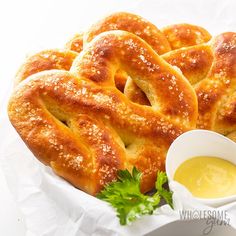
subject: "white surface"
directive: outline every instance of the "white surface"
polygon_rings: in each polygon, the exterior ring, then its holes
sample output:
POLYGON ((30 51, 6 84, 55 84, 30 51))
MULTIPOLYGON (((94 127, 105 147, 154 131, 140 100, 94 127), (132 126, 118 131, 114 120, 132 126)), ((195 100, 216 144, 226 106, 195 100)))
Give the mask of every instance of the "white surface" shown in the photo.
POLYGON ((24 219, 16 204, 11 195, 7 186, 1 168, 0 170, 0 193, 1 191, 0 198, 0 235, 11 236, 18 235, 16 236, 21 236, 25 235, 25 226, 24 219))
MULTIPOLYGON (((125 10, 140 14, 150 20, 158 26, 163 26, 167 24, 182 22, 187 22, 201 25, 206 28, 213 34, 229 30, 235 31, 236 27, 235 17, 236 1, 232 0, 217 1, 209 0, 208 1, 202 0, 195 1, 185 0, 178 1, 166 0, 159 1, 149 0, 144 1, 126 0, 107 0, 93 1, 89 0, 81 1, 77 0, 71 1, 62 1, 58 0, 50 1, 43 0, 39 1, 25 0, 18 1, 18 0, 0 1, 0 19, 1 39, 0 50, 1 54, 0 61, 1 65, 0 76, 1 81, 0 92, 0 116, 5 115, 6 111, 5 105, 11 86, 10 82, 26 53, 39 50, 43 48, 60 47, 75 33, 84 29, 105 14, 115 11, 125 10)), ((2 174, 0 171, 0 187, 1 191, 0 198, 0 235, 9 236, 18 236, 25 235, 24 223, 21 215, 13 201, 11 196, 8 191, 2 174)), ((0 126, 0 132, 8 132, 2 128, 5 128, 0 126)))

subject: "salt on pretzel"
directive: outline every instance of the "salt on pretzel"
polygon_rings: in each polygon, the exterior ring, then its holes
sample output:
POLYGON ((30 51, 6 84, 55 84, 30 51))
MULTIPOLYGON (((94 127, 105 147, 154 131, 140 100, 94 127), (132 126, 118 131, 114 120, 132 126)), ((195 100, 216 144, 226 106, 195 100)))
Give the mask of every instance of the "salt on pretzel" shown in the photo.
MULTIPOLYGON (((113 30, 120 30, 127 31, 134 34, 138 36, 147 42, 158 54, 162 54, 171 50, 170 46, 166 38, 160 30, 153 24, 142 17, 131 13, 121 12, 117 12, 105 17, 99 21, 92 25, 88 31, 84 33, 83 42, 85 46, 95 37, 101 33, 113 30)), ((116 73, 115 78, 116 85, 123 93, 126 81, 129 76, 124 71, 118 70, 116 73)))
MULTIPOLYGON (((212 130, 220 133, 236 141, 236 108, 235 104, 236 74, 236 33, 231 32, 223 33, 212 39, 211 43, 187 47, 172 51, 165 54, 161 57, 171 64, 179 67, 195 89, 198 99, 199 114, 198 117, 197 128, 212 130)), ((131 79, 128 79, 125 87, 124 92, 129 99, 140 104, 149 105, 149 102, 145 95, 131 79)))
POLYGON ((56 173, 67 180, 75 186, 90 194, 95 195, 108 183, 116 179, 117 170, 127 168, 131 170, 134 165, 142 172, 141 190, 145 192, 153 188, 158 170, 164 170, 166 152, 172 141, 182 133, 195 127, 197 116, 197 100, 195 92, 189 83, 180 73, 158 56, 154 50, 144 41, 133 34, 123 31, 113 31, 101 34, 93 39, 74 61, 70 71, 60 70, 49 70, 38 72, 28 77, 17 86, 10 100, 8 110, 10 120, 13 125, 26 144, 38 159, 45 164, 51 166, 56 173), (133 103, 115 87, 114 76, 118 69, 126 71, 147 96, 150 102, 150 107, 133 103))
MULTIPOLYGON (((209 44, 202 44, 193 46, 189 47, 186 47, 171 51, 160 56, 167 62, 178 69, 180 69, 183 74, 193 86, 206 77, 212 65, 213 61, 213 50, 209 44)), ((128 78, 124 88, 124 93, 128 98, 134 102, 145 105, 149 105, 150 104, 144 93, 141 91, 131 78, 128 78)))
POLYGON ((227 136, 236 142, 236 33, 232 32, 228 32, 219 35, 213 39, 211 46, 213 53, 213 58, 212 65, 206 77, 195 85, 195 90, 198 98, 199 114, 198 118, 197 127, 204 129, 208 129, 213 130, 227 136))
POLYGON ((24 80, 31 75, 41 71, 53 69, 66 70, 70 70, 72 64, 77 55, 79 54, 74 51, 68 50, 62 50, 54 49, 52 50, 44 50, 30 56, 28 56, 24 64, 21 66, 16 75, 15 81, 15 85, 19 84, 20 82, 24 80))
POLYGON ((89 30, 84 33, 77 34, 66 44, 66 48, 77 52, 81 52, 83 48, 83 45, 85 45, 89 42, 96 36, 103 32, 114 30, 121 30, 130 32, 138 36, 144 40, 160 55, 165 53, 169 51, 185 47, 193 46, 207 42, 212 38, 208 31, 203 28, 199 26, 184 23, 182 24, 176 24, 167 26, 160 30, 154 25, 150 22, 142 17, 135 14, 130 13, 126 12, 116 12, 106 17, 92 25, 89 30))
MULTIPOLYGON (((104 18, 93 25, 90 28, 87 32, 85 32, 82 40, 82 34, 79 34, 73 38, 66 44, 66 48, 78 52, 82 52, 82 45, 85 45, 89 42, 96 36, 103 32, 114 30, 122 30, 130 32, 138 36, 144 40, 160 55, 170 51, 174 49, 200 44, 208 41, 211 39, 211 35, 203 28, 198 26, 187 24, 177 24, 168 26, 160 30, 154 25, 150 22, 143 18, 137 15, 131 13, 123 12, 118 12, 110 15, 104 18)), ((115 79, 116 85, 119 90, 123 92, 124 90, 127 79, 128 79, 128 83, 126 87, 126 93, 129 97, 134 96, 133 99, 137 99, 138 103, 144 104, 148 102, 144 95, 137 87, 125 72, 120 70, 116 72, 115 79), (135 91, 136 95, 132 93, 132 90, 135 91), (131 94, 128 93, 131 89, 131 94)), ((180 67, 182 71, 188 73, 188 67, 184 70, 180 67)), ((199 74, 199 70, 196 69, 194 72, 199 74)), ((177 66, 181 66, 179 62, 177 66)), ((184 64, 186 64, 183 57, 184 64)))
POLYGON ((193 46, 201 44, 208 42, 211 38, 211 36, 208 31, 203 28, 202 27, 190 24, 182 23, 184 24, 176 24, 167 26, 161 29, 162 33, 164 34, 168 41, 170 45, 172 50, 173 50, 185 47, 193 46))
MULTIPOLYGON (((186 24, 179 24, 165 27, 161 30, 171 46, 172 49, 177 49, 168 52, 162 55, 162 58, 172 65, 178 67, 193 86, 207 77, 209 71, 213 63, 214 54, 210 43, 204 44, 212 37, 204 28, 197 26, 186 24)), ((152 32, 157 39, 161 35, 160 42, 163 37, 158 29, 150 23, 142 18, 129 13, 115 13, 92 26, 86 35, 87 41, 104 31, 116 28, 123 28, 137 34, 141 37, 144 38, 152 32), (129 21, 129 28, 126 23, 123 23, 129 21), (152 29, 152 31, 147 31, 147 29, 152 29), (142 22, 141 26, 138 25, 142 22)), ((27 66, 24 65, 17 77, 23 79, 26 77, 21 75, 24 73, 29 76, 29 71, 40 70, 60 68, 69 69, 75 56, 72 52, 67 50, 67 56, 63 55, 64 54, 58 56, 54 51, 49 51, 52 56, 48 56, 48 52, 42 52, 28 59, 27 66), (46 62, 44 56, 54 59, 50 63, 46 62), (62 61, 61 57, 70 58, 62 61), (61 63, 54 63, 58 61, 61 63), (64 66, 62 62, 66 63, 64 66), (70 56, 71 53, 73 57, 70 56), (47 65, 45 69, 45 64, 47 65)), ((127 74, 125 71, 119 70, 119 73, 116 73, 115 77, 116 85, 131 100, 137 103, 145 105, 150 105, 149 101, 146 96, 142 91, 127 74)), ((206 115, 200 116, 206 106, 211 106, 211 100, 200 101, 202 95, 200 93, 199 98, 199 104, 206 104, 204 105, 199 105, 200 112, 198 126, 200 128, 212 129, 226 135, 228 135, 235 140, 233 131, 229 133, 225 130, 221 128, 216 128, 213 121, 210 122, 209 112, 206 119, 206 115)), ((66 47, 79 52, 82 48, 82 34, 79 34, 68 43, 66 47)), ((154 48, 158 48, 158 43, 151 46, 154 48)), ((170 50, 167 45, 166 50, 170 50)), ((235 63, 231 65, 234 67, 235 63)))
POLYGON ((83 33, 79 33, 73 36, 75 37, 72 38, 66 43, 65 48, 69 50, 76 51, 74 52, 80 53, 83 49, 83 33))

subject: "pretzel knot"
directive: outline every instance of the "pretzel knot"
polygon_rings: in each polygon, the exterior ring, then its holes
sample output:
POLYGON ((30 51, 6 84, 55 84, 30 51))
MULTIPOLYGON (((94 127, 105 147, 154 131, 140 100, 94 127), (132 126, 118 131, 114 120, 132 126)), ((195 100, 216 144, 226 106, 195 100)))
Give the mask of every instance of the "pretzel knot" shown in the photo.
MULTIPOLYGON (((211 63, 206 63, 211 60, 211 55, 207 51, 205 54, 205 46, 200 46, 197 51, 193 49, 188 53, 189 57, 184 58, 181 59, 180 55, 168 54, 172 50, 198 45, 207 42, 211 39, 211 35, 203 28, 198 26, 187 24, 179 24, 167 26, 160 30, 150 22, 140 16, 125 12, 117 12, 106 17, 92 25, 88 31, 83 34, 78 34, 74 37, 66 44, 66 48, 77 52, 81 52, 84 46, 85 46, 95 37, 103 32, 114 30, 122 30, 130 32, 138 36, 148 43, 159 55, 164 54, 164 58, 167 62, 180 68, 184 75, 188 78, 190 82, 194 80, 199 79, 206 73, 207 67, 211 63), (200 63, 204 66, 195 66, 200 63), (191 62, 195 59, 195 63, 191 62)), ((117 88, 126 94, 130 99, 142 104, 148 104, 148 101, 138 88, 130 77, 124 71, 118 70, 115 76, 115 80, 117 88), (128 82, 126 82, 128 78, 128 82)))
POLYGON ((131 170, 134 165, 142 172, 141 188, 143 192, 151 190, 154 186, 157 170, 164 170, 165 156, 168 148, 172 141, 182 133, 195 127, 197 116, 197 99, 194 91, 189 83, 182 75, 166 62, 144 41, 133 34, 123 31, 110 31, 99 35, 92 40, 73 62, 70 71, 56 70, 46 70, 32 75, 18 85, 9 103, 9 115, 11 122, 27 145, 38 159, 45 164, 51 166, 54 171, 77 187, 90 194, 95 195, 108 183, 116 179, 117 170, 126 168, 131 170), (117 70, 122 70, 128 73, 147 97, 152 106, 145 106, 134 103, 115 87, 114 76, 117 70))
MULTIPOLYGON (((172 65, 180 68, 183 73, 192 85, 197 95, 198 101, 198 115, 197 128, 204 129, 213 130, 227 136, 236 142, 236 91, 235 93, 236 85, 236 33, 232 32, 225 32, 215 37, 208 43, 182 48, 168 52, 161 56, 165 60, 172 65)), ((150 104, 144 93, 140 90, 138 85, 130 77, 125 84, 124 93, 131 101, 141 104, 148 105, 150 104)))

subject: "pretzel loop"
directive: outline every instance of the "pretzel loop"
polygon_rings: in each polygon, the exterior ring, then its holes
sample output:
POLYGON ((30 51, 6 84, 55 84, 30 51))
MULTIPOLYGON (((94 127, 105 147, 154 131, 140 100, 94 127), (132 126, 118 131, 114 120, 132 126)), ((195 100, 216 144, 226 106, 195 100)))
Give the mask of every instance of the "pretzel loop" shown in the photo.
POLYGON ((75 186, 89 193, 94 195, 102 189, 105 184, 115 179, 117 170, 125 168, 131 169, 134 165, 143 173, 141 186, 143 193, 153 188, 157 170, 163 170, 167 150, 172 141, 182 133, 189 129, 194 128, 197 116, 197 108, 196 95, 187 80, 157 55, 149 45, 135 35, 122 31, 112 31, 96 37, 74 61, 70 72, 59 70, 52 70, 37 73, 19 84, 9 103, 9 116, 12 123, 28 146, 39 160, 52 167, 55 172, 69 181, 75 186), (114 86, 114 74, 120 68, 130 74, 135 81, 150 99, 151 107, 143 106, 133 103, 114 86))

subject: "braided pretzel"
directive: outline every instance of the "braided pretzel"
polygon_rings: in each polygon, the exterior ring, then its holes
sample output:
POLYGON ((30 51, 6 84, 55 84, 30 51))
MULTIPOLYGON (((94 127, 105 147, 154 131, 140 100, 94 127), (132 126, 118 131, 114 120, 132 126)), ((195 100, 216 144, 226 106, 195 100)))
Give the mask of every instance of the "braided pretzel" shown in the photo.
POLYGON ((45 164, 51 166, 54 171, 77 187, 90 194, 94 195, 102 189, 107 183, 116 179, 117 170, 125 168, 131 169, 134 165, 143 172, 141 186, 142 191, 145 192, 153 188, 157 170, 163 170, 167 150, 172 141, 182 133, 195 127, 197 115, 197 101, 195 93, 191 86, 183 76, 157 55, 153 49, 144 41, 133 34, 123 31, 112 31, 98 35, 76 58, 69 72, 62 70, 48 70, 39 72, 30 76, 16 87, 9 103, 9 118, 19 134, 27 145, 38 159, 45 164), (126 71, 147 96, 151 104, 150 108, 133 103, 115 87, 114 74, 119 69, 126 71), (142 58, 146 59, 150 64, 145 63, 142 58))

